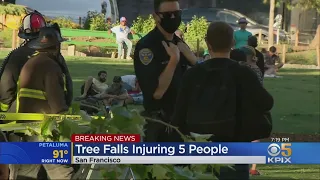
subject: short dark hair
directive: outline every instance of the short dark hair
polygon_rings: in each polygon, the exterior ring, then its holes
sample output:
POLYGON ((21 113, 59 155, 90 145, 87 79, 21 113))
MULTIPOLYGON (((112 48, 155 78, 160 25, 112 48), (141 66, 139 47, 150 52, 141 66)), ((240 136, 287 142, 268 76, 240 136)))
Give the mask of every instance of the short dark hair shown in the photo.
POLYGON ((232 27, 226 23, 224 22, 215 22, 210 24, 207 31, 206 38, 207 43, 211 46, 213 52, 225 52, 230 51, 234 44, 234 39, 233 35, 234 31, 232 27))
POLYGON ((98 76, 100 76, 102 74, 107 74, 107 72, 103 70, 98 72, 98 76))
POLYGON ((250 36, 248 40, 248 45, 255 48, 258 46, 258 40, 256 36, 250 36))
POLYGON ((167 2, 176 2, 179 0, 154 0, 154 11, 158 11, 162 3, 167 2))
POLYGON ((115 83, 120 83, 122 80, 121 76, 114 76, 113 81, 115 83))
POLYGON ((277 50, 275 46, 271 46, 269 49, 270 52, 275 53, 277 50))

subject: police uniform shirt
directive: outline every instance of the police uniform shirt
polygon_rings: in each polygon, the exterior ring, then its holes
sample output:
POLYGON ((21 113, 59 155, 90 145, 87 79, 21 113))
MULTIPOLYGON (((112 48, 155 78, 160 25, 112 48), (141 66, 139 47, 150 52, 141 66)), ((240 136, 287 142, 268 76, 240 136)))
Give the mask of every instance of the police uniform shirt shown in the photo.
MULTIPOLYGON (((144 107, 146 111, 153 111, 162 110, 169 114, 172 114, 174 110, 174 106, 177 95, 178 88, 184 72, 187 68, 188 60, 181 54, 179 63, 176 68, 173 78, 169 87, 163 96, 162 99, 158 100, 154 99, 153 95, 159 83, 159 77, 166 67, 170 59, 170 58, 161 42, 166 40, 165 39, 161 32, 156 28, 150 32, 139 41, 136 46, 134 56, 134 67, 137 78, 144 97, 144 107)), ((175 34, 172 43, 177 44, 180 40, 175 34)))

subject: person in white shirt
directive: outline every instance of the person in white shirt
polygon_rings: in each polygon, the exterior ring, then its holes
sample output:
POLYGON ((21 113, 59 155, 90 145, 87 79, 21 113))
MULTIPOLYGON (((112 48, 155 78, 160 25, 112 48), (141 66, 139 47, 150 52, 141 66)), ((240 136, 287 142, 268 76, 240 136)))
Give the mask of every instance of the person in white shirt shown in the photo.
POLYGON ((97 94, 99 94, 106 91, 107 90, 109 86, 107 84, 107 72, 105 71, 100 71, 97 78, 91 77, 93 76, 88 77, 88 78, 84 84, 81 88, 81 91, 82 95, 76 99, 81 99, 85 98, 89 96, 93 96, 97 94))
POLYGON ((127 26, 126 25, 126 19, 125 17, 121 17, 120 20, 120 25, 118 26, 113 27, 109 32, 112 32, 116 34, 116 39, 118 46, 118 59, 120 59, 122 55, 123 43, 125 43, 127 47, 127 55, 126 59, 133 59, 130 57, 132 48, 132 43, 128 38, 128 34, 130 33, 134 34, 134 32, 127 26))
POLYGON ((133 91, 131 90, 134 89, 136 85, 136 76, 134 75, 125 75, 121 77, 122 79, 122 81, 125 85, 124 84, 125 88, 126 89, 129 91, 133 91))

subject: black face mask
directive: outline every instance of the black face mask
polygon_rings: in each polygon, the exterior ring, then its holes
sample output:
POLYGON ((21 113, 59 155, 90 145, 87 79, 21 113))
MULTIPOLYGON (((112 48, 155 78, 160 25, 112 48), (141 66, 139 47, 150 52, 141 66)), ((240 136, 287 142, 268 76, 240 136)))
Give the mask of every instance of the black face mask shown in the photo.
POLYGON ((169 33, 173 33, 177 30, 181 23, 181 15, 178 15, 173 18, 172 18, 168 16, 163 16, 165 17, 161 18, 161 22, 160 24, 163 29, 167 32, 169 33))

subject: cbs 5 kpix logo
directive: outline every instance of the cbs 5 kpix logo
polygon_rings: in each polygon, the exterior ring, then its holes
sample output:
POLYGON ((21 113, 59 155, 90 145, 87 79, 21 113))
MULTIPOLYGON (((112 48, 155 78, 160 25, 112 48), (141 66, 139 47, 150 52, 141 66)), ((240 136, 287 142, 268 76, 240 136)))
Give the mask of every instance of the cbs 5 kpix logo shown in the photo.
POLYGON ((291 143, 282 143, 279 145, 274 143, 269 145, 267 150, 269 155, 272 156, 267 158, 267 163, 285 164, 291 163, 291 158, 292 152, 291 143))

